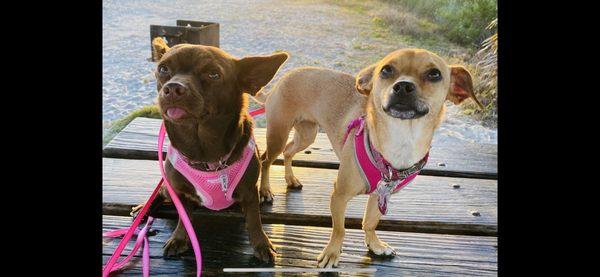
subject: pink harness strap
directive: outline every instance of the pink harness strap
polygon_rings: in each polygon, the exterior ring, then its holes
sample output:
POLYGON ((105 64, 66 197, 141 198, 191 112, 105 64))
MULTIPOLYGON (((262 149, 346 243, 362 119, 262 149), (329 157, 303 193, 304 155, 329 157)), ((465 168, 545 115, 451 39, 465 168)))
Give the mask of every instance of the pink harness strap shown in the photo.
POLYGON ((178 150, 169 145, 167 156, 174 168, 188 180, 195 188, 202 201, 203 206, 212 210, 221 210, 229 207, 235 202, 232 196, 234 191, 245 172, 254 154, 255 147, 255 143, 252 137, 245 148, 242 156, 239 160, 225 168, 215 171, 201 171, 190 166, 178 150))
POLYGON ((149 276, 149 266, 150 262, 149 253, 149 243, 146 235, 154 219, 149 217, 145 227, 138 234, 138 238, 130 254, 122 261, 117 263, 118 258, 131 238, 133 234, 137 232, 137 228, 142 219, 147 212, 152 202, 155 198, 162 184, 164 183, 180 217, 183 223, 193 248, 195 256, 197 268, 197 272, 196 276, 201 276, 202 266, 202 260, 200 246, 192 225, 186 211, 177 195, 166 177, 164 169, 163 154, 163 145, 166 133, 164 123, 160 127, 158 138, 158 150, 159 166, 162 174, 162 178, 150 197, 143 207, 134 221, 130 228, 116 231, 116 232, 104 235, 110 237, 119 235, 126 229, 125 235, 104 268, 102 276, 106 277, 112 272, 121 269, 133 256, 137 251, 141 244, 144 243, 143 256, 142 262, 143 276, 145 277, 149 276))
MULTIPOLYGON (((158 138, 158 153, 159 165, 162 177, 149 198, 146 202, 129 228, 110 231, 103 234, 104 237, 117 237, 123 235, 122 239, 105 266, 103 270, 102 276, 106 277, 112 272, 119 270, 128 263, 143 243, 142 264, 142 272, 144 277, 149 276, 150 266, 149 241, 147 237, 147 233, 152 225, 154 218, 149 216, 147 223, 141 230, 137 230, 138 227, 157 195, 162 184, 165 184, 180 217, 189 236, 195 256, 197 268, 197 276, 201 276, 202 266, 202 260, 200 246, 192 225, 190 220, 179 198, 168 181, 165 174, 163 158, 163 146, 166 133, 164 123, 160 127, 158 138), (133 235, 138 235, 133 248, 129 255, 120 262, 116 262, 133 235)), ((265 112, 265 108, 260 108, 249 112, 251 116, 255 117, 265 112)), ((244 157, 246 157, 248 148, 255 149, 254 140, 250 139, 252 147, 246 147, 244 157)), ((239 181, 240 175, 236 182, 236 186, 239 181)), ((252 155, 247 155, 251 158, 252 155)))
POLYGON ((395 193, 410 183, 419 173, 428 160, 429 154, 428 152, 423 159, 408 169, 400 170, 394 169, 372 145, 368 136, 368 133, 365 128, 365 119, 363 115, 351 121, 345 134, 343 144, 346 140, 352 129, 358 128, 354 136, 354 149, 355 157, 366 186, 366 194, 370 194, 374 192, 379 195, 379 210, 384 216, 387 211, 387 204, 391 195, 395 193))

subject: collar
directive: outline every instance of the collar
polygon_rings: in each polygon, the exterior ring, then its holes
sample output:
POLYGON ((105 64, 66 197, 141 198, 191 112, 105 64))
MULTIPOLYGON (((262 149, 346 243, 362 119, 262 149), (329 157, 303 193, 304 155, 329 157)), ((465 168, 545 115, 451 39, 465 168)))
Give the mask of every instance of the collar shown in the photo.
POLYGON ((203 171, 209 172, 218 171, 229 167, 229 159, 232 153, 235 148, 235 145, 226 155, 221 158, 216 162, 210 162, 198 161, 190 159, 184 155, 181 151, 177 151, 179 154, 181 159, 187 163, 191 167, 198 170, 203 171))

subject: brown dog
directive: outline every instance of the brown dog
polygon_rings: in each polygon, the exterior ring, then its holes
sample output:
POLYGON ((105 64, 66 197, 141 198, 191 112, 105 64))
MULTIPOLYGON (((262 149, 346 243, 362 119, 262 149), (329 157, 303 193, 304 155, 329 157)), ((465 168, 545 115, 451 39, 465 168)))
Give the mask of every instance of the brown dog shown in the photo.
MULTIPOLYGON (((434 131, 439 125, 443 116, 445 99, 457 104, 470 97, 480 105, 473 93, 473 86, 470 74, 463 66, 450 65, 438 56, 428 51, 419 49, 402 49, 391 53, 377 63, 362 70, 355 79, 352 75, 326 69, 310 67, 298 68, 287 73, 274 86, 272 93, 266 96, 260 92, 256 99, 265 101, 267 124, 267 149, 263 156, 261 187, 261 197, 272 198, 269 182, 269 167, 280 153, 284 153, 285 179, 289 188, 298 188, 302 186, 292 171, 291 162, 294 155, 314 142, 319 126, 326 132, 340 163, 330 203, 333 225, 330 241, 318 258, 318 266, 323 267, 338 266, 344 234, 344 219, 347 202, 356 195, 365 193, 366 189, 354 156, 354 140, 342 141, 350 121, 366 113, 366 127, 374 146, 395 169, 405 169, 420 161, 429 150, 434 131), (291 128, 296 129, 293 141, 286 143, 291 128)), ((396 253, 389 245, 378 239, 374 231, 381 216, 377 203, 377 195, 370 194, 363 221, 366 246, 377 255, 390 255, 396 253)))
MULTIPOLYGON (((247 94, 254 95, 269 82, 289 56, 285 53, 280 53, 269 56, 247 57, 238 60, 216 47, 182 44, 170 48, 163 43, 156 41, 152 44, 159 59, 156 74, 159 106, 171 144, 190 161, 209 163, 217 161, 231 153, 225 164, 232 164, 240 158, 252 135, 253 122, 247 111, 248 101, 247 94)), ((250 242, 255 250, 255 256, 265 262, 273 261, 273 246, 263 230, 259 213, 259 195, 257 185, 260 169, 257 148, 247 168, 232 196, 241 206, 244 213, 250 242)), ((189 214, 195 206, 201 205, 201 200, 192 184, 174 168, 167 158, 165 165, 167 177, 177 193, 189 214)), ((189 240, 181 219, 171 237, 164 246, 164 255, 177 255, 189 249, 189 240)), ((162 195, 165 199, 170 197, 163 186, 162 195)))

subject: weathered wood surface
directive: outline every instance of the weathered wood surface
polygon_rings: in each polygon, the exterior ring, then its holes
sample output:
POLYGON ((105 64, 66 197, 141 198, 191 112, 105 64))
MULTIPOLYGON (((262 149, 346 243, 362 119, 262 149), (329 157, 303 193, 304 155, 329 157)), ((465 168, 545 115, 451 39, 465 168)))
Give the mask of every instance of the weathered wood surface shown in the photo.
MULTIPOLYGON (((352 274, 352 276, 497 276, 497 237, 488 237, 428 234, 378 231, 378 236, 397 250, 398 255, 392 258, 381 258, 369 254, 363 242, 364 235, 362 230, 347 230, 340 262, 341 268, 377 268, 376 274, 352 274)), ((267 265, 258 264, 252 256, 253 250, 249 244, 243 224, 214 224, 204 221, 196 224, 195 228, 201 244, 203 260, 203 276, 214 276, 223 275, 222 269, 226 267, 232 268, 251 267, 272 267, 267 265)), ((265 224, 264 229, 278 252, 273 266, 277 268, 286 267, 316 268, 316 258, 327 242, 330 234, 331 228, 282 225, 276 224, 265 224)), ((176 225, 173 220, 157 219, 152 227, 159 232, 150 238, 151 275, 190 276, 194 275, 196 270, 194 257, 191 251, 182 257, 174 258, 162 258, 162 247, 176 225)), ((131 224, 131 217, 103 216, 103 232, 126 227, 131 224)), ((103 239, 103 265, 107 261, 120 239, 103 239)), ((136 262, 132 267, 118 275, 130 275, 141 276, 140 252, 132 261, 136 262)), ((251 276, 284 276, 281 274, 264 273, 251 276)), ((122 255, 128 254, 133 244, 131 241, 122 255)), ((302 274, 302 276, 315 276, 318 274, 302 274)), ((350 274, 341 274, 338 276, 350 276, 350 274)))
MULTIPOLYGON (((418 176, 413 182, 392 197, 388 214, 383 216, 378 228, 382 230, 411 231, 416 232, 483 235, 492 236, 497 235, 497 180, 423 176, 418 176), (473 216, 474 211, 479 212, 479 216, 473 216), (461 188, 452 188, 456 184, 461 188)), ((263 204, 261 214, 263 222, 320 226, 331 226, 329 200, 333 181, 336 176, 336 170, 311 168, 295 168, 295 174, 304 185, 302 191, 287 191, 284 176, 284 167, 274 165, 271 172, 271 185, 275 196, 273 206, 263 204)), ((128 215, 131 207, 145 201, 160 178, 157 161, 116 159, 103 158, 103 214, 120 215, 128 215)), ((346 214, 346 223, 349 228, 360 228, 367 196, 362 194, 349 202, 346 214)), ((221 217, 242 219, 242 215, 237 206, 223 211, 213 212, 203 208, 196 209, 196 213, 208 217, 221 217)), ((170 217, 175 215, 171 207, 171 213, 165 212, 162 216, 170 217)))
MULTIPOLYGON (((434 138, 429 161, 421 174, 426 175, 457 177, 467 177, 497 179, 497 146, 490 144, 456 143, 440 143, 434 138)), ((142 159, 157 159, 157 136, 161 120, 137 117, 110 142, 103 148, 103 156, 113 158, 142 159)), ((338 169, 339 162, 325 133, 319 133, 314 143, 307 149, 311 153, 300 152, 294 157, 293 166, 299 166, 338 169)), ((266 146, 266 128, 256 128, 254 132, 259 149, 264 150, 266 146)), ((274 164, 283 164, 282 155, 274 164)), ((291 132, 290 139, 294 136, 291 132)))

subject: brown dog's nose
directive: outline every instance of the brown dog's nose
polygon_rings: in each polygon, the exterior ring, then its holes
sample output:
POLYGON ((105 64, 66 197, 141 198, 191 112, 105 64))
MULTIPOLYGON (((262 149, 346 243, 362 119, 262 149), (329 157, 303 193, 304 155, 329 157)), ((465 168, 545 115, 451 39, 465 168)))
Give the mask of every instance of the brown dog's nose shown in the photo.
POLYGON ((165 98, 169 98, 176 99, 180 97, 186 93, 186 88, 182 85, 178 83, 168 83, 164 85, 163 89, 163 93, 165 98))
POLYGON ((404 94, 406 93, 410 93, 416 90, 416 87, 414 83, 405 81, 403 81, 396 83, 393 87, 394 93, 398 95, 404 94))

